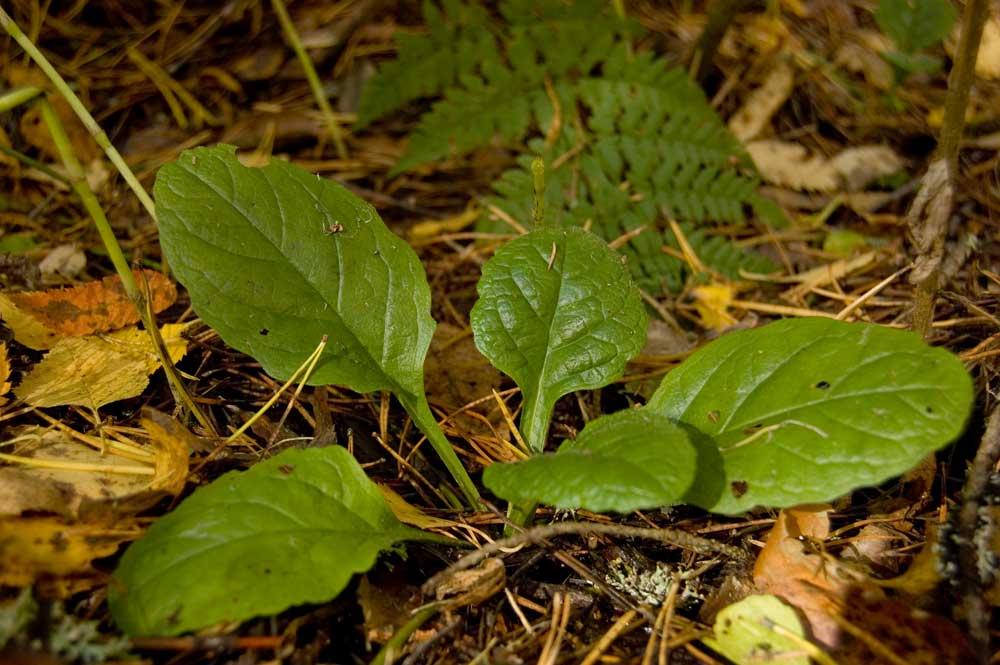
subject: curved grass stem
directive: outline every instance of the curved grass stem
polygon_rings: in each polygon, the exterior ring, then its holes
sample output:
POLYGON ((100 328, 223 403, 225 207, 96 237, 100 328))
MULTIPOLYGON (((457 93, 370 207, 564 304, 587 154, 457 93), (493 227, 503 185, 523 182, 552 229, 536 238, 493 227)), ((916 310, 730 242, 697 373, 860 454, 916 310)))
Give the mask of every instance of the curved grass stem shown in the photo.
POLYGON ((101 148, 135 194, 152 219, 156 220, 155 207, 152 200, 106 134, 67 83, 30 39, 13 20, 4 9, 0 7, 0 25, 22 48, 50 80, 56 89, 67 101, 87 130, 101 148))
POLYGON ((272 4, 283 30, 286 39, 296 55, 303 69, 310 88, 322 114, 340 159, 347 159, 348 153, 341 129, 336 120, 314 66, 302 43, 297 31, 288 13, 283 0, 272 0, 272 4))
POLYGON ((62 124, 50 103, 42 97, 39 102, 43 119, 50 132, 68 174, 71 187, 90 216, 128 296, 137 310, 141 321, 152 339, 154 349, 167 377, 176 399, 187 407, 199 423, 211 434, 215 435, 215 428, 189 395, 174 366, 156 323, 149 300, 140 288, 98 200, 87 182, 84 171, 72 149, 69 139, 62 124))

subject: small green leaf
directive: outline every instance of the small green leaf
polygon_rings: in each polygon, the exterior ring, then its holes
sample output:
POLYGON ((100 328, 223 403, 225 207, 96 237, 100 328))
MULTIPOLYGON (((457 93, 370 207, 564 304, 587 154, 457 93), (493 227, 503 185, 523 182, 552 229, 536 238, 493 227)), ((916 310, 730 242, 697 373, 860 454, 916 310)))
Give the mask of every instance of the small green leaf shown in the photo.
POLYGON ((872 325, 816 318, 784 320, 753 330, 730 333, 700 350, 668 374, 645 408, 689 425, 714 438, 722 454, 726 488, 718 502, 701 506, 722 513, 738 513, 758 505, 777 507, 833 499, 861 486, 875 485, 909 469, 924 456, 952 441, 962 432, 973 401, 972 381, 959 359, 945 350, 928 347, 913 333, 872 325))
POLYGON ((912 53, 890 50, 881 53, 881 56, 890 64, 905 74, 933 74, 940 70, 943 65, 943 61, 939 57, 918 53, 912 53))
POLYGON ((843 256, 848 256, 856 249, 867 246, 869 242, 869 238, 857 232, 847 229, 833 229, 828 232, 823 244, 823 251, 843 256))
POLYGON ((771 661, 785 665, 809 665, 810 661, 803 647, 808 645, 801 623, 794 609, 783 603, 779 598, 769 595, 753 595, 726 607, 718 613, 713 628, 714 638, 703 639, 707 645, 737 665, 754 665, 771 661), (779 632, 776 627, 783 629, 779 632))
POLYGON ((477 288, 480 297, 470 314, 477 347, 497 367, 512 377, 521 389, 525 403, 521 421, 529 445, 538 453, 544 448, 550 414, 558 398, 574 390, 598 388, 621 375, 627 362, 642 350, 647 322, 639 294, 619 256, 598 238, 578 228, 542 228, 516 239, 501 248, 485 266, 477 288))
POLYGON ((899 51, 910 53, 933 46, 942 41, 948 34, 956 18, 956 9, 950 0, 880 0, 874 17, 879 28, 894 41, 899 51))
POLYGON ((338 185, 278 159, 261 168, 243 167, 231 145, 190 150, 160 170, 154 187, 162 248, 178 278, 188 290, 194 310, 231 346, 256 358, 268 373, 282 381, 294 373, 327 334, 329 341, 310 378, 312 385, 341 384, 360 392, 387 390, 394 392, 435 448, 471 503, 478 499, 475 487, 432 416, 424 394, 423 363, 436 325, 430 313, 430 291, 421 263, 412 249, 386 227, 372 206, 338 185))
POLYGON ((694 481, 699 455, 685 428, 651 412, 630 409, 596 419, 587 425, 575 440, 567 440, 556 453, 537 455, 527 460, 512 464, 493 464, 484 471, 483 481, 495 494, 513 503, 536 502, 566 509, 584 509, 597 512, 612 511, 625 512, 662 506, 681 501, 694 481))
POLYGON ((174 635, 219 623, 277 613, 293 605, 328 601, 339 594, 354 574, 370 569, 379 553, 406 539, 426 539, 427 535, 398 523, 379 491, 347 451, 337 446, 318 449, 290 450, 242 472, 231 472, 197 491, 174 510, 160 519, 126 551, 109 587, 109 607, 118 626, 129 635, 174 635))
POLYGON ((38 245, 34 237, 28 234, 10 234, 0 239, 0 253, 7 253, 14 254, 23 253, 35 249, 38 245))

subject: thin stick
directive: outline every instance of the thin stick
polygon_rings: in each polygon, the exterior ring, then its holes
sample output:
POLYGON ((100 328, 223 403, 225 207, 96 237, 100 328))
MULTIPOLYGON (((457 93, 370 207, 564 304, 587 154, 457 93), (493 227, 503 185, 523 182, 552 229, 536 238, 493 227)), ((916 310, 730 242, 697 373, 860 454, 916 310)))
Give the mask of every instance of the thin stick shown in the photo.
POLYGON ((3 8, 0 8, 0 25, 24 50, 40 69, 45 73, 59 93, 66 99, 87 130, 117 169, 153 220, 157 219, 153 202, 125 161, 93 117, 67 83, 41 52, 23 32, 3 8))
POLYGON ((837 314, 835 320, 844 320, 859 308, 866 302, 876 295, 900 276, 911 268, 911 266, 905 266, 877 284, 861 296, 848 305, 837 314))
POLYGON ((334 116, 314 66, 305 49, 291 19, 283 0, 272 0, 272 5, 281 25, 286 39, 296 55, 302 67, 311 90, 324 118, 340 159, 348 159, 348 152, 340 128, 334 116))
MULTIPOLYGON (((948 79, 948 89, 945 101, 945 110, 939 144, 939 154, 946 164, 949 187, 953 188, 958 168, 958 159, 971 86, 974 78, 976 61, 989 7, 989 0, 969 0, 965 5, 960 35, 953 66, 948 79)), ((938 265, 915 286, 914 298, 913 330, 925 338, 932 327, 934 304, 939 286, 940 270, 940 260, 938 265)), ((947 225, 941 225, 940 234, 947 234, 947 225)), ((938 242, 943 243, 945 238, 938 235, 938 242)))
POLYGON ((437 586, 458 571, 464 570, 476 565, 488 557, 498 555, 507 549, 526 544, 543 544, 547 539, 563 535, 571 535, 591 533, 630 538, 642 538, 666 543, 702 553, 720 553, 738 560, 745 560, 749 557, 743 549, 701 537, 680 529, 670 528, 660 528, 656 529, 584 522, 563 522, 538 526, 526 530, 516 535, 493 542, 463 557, 443 571, 438 573, 425 582, 422 588, 425 595, 432 595, 437 586))
POLYGON ((595 665, 615 640, 624 633, 637 627, 642 623, 641 617, 638 622, 633 623, 638 615, 637 610, 631 609, 620 616, 611 627, 594 645, 590 650, 580 665, 595 665))

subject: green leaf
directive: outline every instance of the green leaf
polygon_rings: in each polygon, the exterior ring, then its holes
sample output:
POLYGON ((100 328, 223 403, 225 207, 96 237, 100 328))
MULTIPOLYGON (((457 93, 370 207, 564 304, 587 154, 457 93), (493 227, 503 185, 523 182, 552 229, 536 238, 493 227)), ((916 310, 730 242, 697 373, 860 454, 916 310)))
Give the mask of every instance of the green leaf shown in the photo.
POLYGON ((802 625, 794 609, 784 603, 777 597, 769 595, 753 595, 726 607, 718 613, 713 628, 714 638, 703 639, 707 645, 737 665, 754 665, 764 662, 779 662, 785 665, 809 665, 810 660, 803 652, 803 645, 807 643, 802 625), (778 633, 776 626, 784 629, 778 633), (801 638, 796 640, 791 635, 801 638))
POLYGON ((698 462, 698 453, 690 438, 688 430, 666 418, 647 411, 630 409, 596 419, 587 425, 575 440, 567 440, 556 453, 539 455, 515 464, 493 464, 485 469, 483 481, 495 494, 513 503, 538 502, 565 509, 585 509, 597 512, 612 511, 622 512, 659 507, 681 501, 694 481, 698 462))
POLYGON ((730 333, 700 350, 667 375, 645 409, 690 425, 715 439, 723 458, 726 489, 717 503, 701 506, 719 513, 738 513, 758 505, 777 507, 833 499, 856 488, 878 484, 909 469, 924 456, 952 441, 962 432, 973 401, 972 381, 959 359, 945 350, 928 347, 913 333, 872 325, 816 318, 784 320, 757 329, 730 333))
POLYGON ((38 246, 34 236, 27 234, 11 234, 0 239, 0 253, 7 253, 14 254, 23 253, 34 249, 38 246))
POLYGON ((848 256, 856 249, 867 246, 869 242, 869 238, 857 232, 847 229, 831 229, 824 240, 823 247, 823 251, 843 256, 848 256))
POLYGON ((626 363, 640 351, 644 343, 647 320, 640 297, 618 255, 598 238, 578 228, 543 228, 517 238, 501 248, 485 266, 478 287, 479 298, 470 315, 477 348, 497 367, 512 377, 521 389, 524 401, 521 423, 530 447, 539 452, 544 448, 550 415, 557 399, 571 391, 601 387, 622 374, 626 363))
POLYGON ((148 532, 126 551, 109 587, 109 607, 118 626, 129 635, 174 635, 223 622, 241 621, 255 616, 274 614, 296 604, 326 602, 339 594, 354 574, 370 569, 379 553, 406 539, 427 539, 427 535, 398 523, 379 491, 348 452, 339 446, 318 449, 290 450, 242 472, 231 472, 197 491, 174 510, 155 522, 148 532))
POLYGON ((899 51, 910 53, 935 45, 943 40, 948 34, 956 18, 956 9, 950 0, 881 0, 875 14, 875 19, 880 29, 894 41, 899 51))
POLYGON ((344 384, 360 392, 384 390, 414 394, 423 392, 423 362, 435 325, 430 313, 430 293, 420 262, 408 245, 385 227, 374 208, 338 185, 277 159, 261 169, 242 166, 230 145, 190 150, 160 170, 154 187, 162 246, 177 277, 188 289, 194 309, 230 346, 255 357, 274 378, 287 379, 313 351, 325 334, 330 340, 311 377, 310 384, 344 384), (330 233, 330 225, 341 225, 342 231, 330 233))
POLYGON ((271 376, 287 380, 327 335, 329 341, 310 378, 312 385, 341 384, 360 392, 387 390, 394 392, 430 440, 469 499, 477 498, 474 486, 430 413, 424 394, 423 365, 435 325, 430 313, 430 291, 421 263, 412 249, 384 225, 374 208, 339 185, 277 159, 262 168, 245 168, 236 157, 234 146, 190 149, 160 170, 154 187, 162 248, 180 282, 187 288, 195 311, 229 346, 255 357, 271 376))
POLYGON ((890 50, 882 52, 881 55, 889 64, 905 74, 915 74, 919 73, 928 74, 933 74, 940 70, 943 65, 942 59, 938 57, 919 53, 910 53, 890 50))

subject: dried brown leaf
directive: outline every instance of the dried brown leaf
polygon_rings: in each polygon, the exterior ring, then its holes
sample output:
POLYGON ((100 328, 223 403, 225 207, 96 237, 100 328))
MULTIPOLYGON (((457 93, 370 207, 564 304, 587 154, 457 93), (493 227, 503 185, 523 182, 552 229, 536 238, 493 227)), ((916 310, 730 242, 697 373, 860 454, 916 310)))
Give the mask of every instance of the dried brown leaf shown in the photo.
POLYGON ((757 137, 765 128, 773 115, 789 97, 794 83, 794 69, 785 59, 779 59, 759 87, 749 94, 741 107, 729 120, 729 128, 738 139, 745 142, 757 137))
POLYGON ((838 612, 838 603, 845 595, 854 580, 842 575, 842 569, 828 558, 807 549, 808 543, 821 543, 829 534, 829 505, 816 503, 782 510, 754 566, 754 579, 759 590, 778 596, 799 609, 808 620, 814 637, 824 644, 831 646, 839 642, 841 630, 832 616, 838 612))
POLYGON ((16 517, 28 512, 37 514, 46 513, 68 517, 73 517, 72 503, 74 496, 73 489, 31 473, 31 468, 21 469, 5 467, 0 469, 0 516, 16 517))
MULTIPOLYGON (((74 155, 83 163, 87 164, 100 156, 102 152, 74 112, 64 97, 57 95, 49 95, 49 101, 63 126, 69 139, 74 155)), ((33 105, 22 115, 19 127, 21 134, 28 143, 41 151, 53 161, 61 162, 60 154, 54 143, 52 136, 41 115, 41 106, 33 105)))
POLYGON ((828 159, 820 155, 810 154, 802 145, 776 140, 761 140, 748 143, 746 148, 762 177, 768 182, 798 190, 835 191, 840 185, 840 175, 831 165, 828 159))

